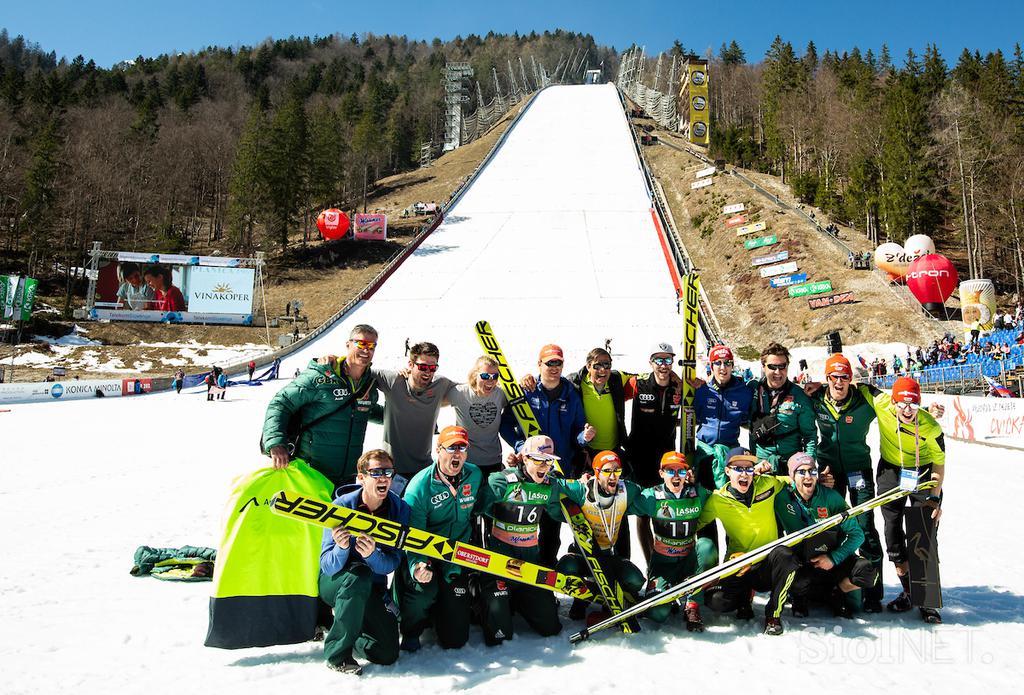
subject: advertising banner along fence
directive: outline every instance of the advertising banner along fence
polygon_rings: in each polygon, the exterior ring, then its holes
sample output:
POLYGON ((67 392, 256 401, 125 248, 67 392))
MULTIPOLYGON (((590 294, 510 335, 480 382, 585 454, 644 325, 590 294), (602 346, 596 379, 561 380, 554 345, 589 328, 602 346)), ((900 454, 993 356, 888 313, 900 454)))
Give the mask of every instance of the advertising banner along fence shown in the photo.
POLYGON ((766 278, 789 273, 793 273, 798 270, 797 263, 793 261, 777 265, 765 267, 760 269, 760 275, 762 278, 766 278))
POLYGON ((770 282, 772 288, 779 288, 806 282, 808 278, 807 273, 801 273, 797 274, 789 275, 773 278, 770 282))
POLYGON ((789 287, 788 292, 790 297, 800 297, 808 295, 819 294, 832 291, 832 285, 830 280, 822 281, 789 287))
POLYGON ((705 178, 691 183, 691 189, 699 189, 711 186, 715 181, 711 178, 705 178))
POLYGON ((707 177, 712 176, 716 173, 717 169, 713 166, 698 170, 695 175, 698 179, 707 177))
POLYGON ((739 225, 743 225, 747 223, 747 217, 744 215, 736 215, 726 220, 726 228, 730 228, 735 227, 739 225))
POLYGON ((843 304, 855 302, 855 297, 853 291, 848 291, 823 297, 814 297, 808 299, 809 308, 814 309, 818 309, 843 304))
POLYGON ((777 235, 768 235, 770 236, 761 237, 754 239, 744 241, 744 248, 748 250, 769 246, 778 243, 777 235))
POLYGON ((759 221, 749 225, 742 226, 737 229, 737 236, 742 236, 753 233, 765 231, 767 228, 767 223, 763 221, 759 221))
POLYGON ((948 436, 968 441, 995 444, 1024 450, 1024 398, 992 398, 927 394, 927 402, 937 401, 945 407, 944 415, 940 420, 944 433, 948 436))
POLYGON ((736 203, 727 205, 722 208, 722 213, 727 215, 731 215, 737 213, 745 211, 745 203, 736 203))
POLYGON ((785 250, 772 254, 753 258, 751 264, 754 267, 776 263, 782 261, 787 260, 789 256, 789 252, 785 250))

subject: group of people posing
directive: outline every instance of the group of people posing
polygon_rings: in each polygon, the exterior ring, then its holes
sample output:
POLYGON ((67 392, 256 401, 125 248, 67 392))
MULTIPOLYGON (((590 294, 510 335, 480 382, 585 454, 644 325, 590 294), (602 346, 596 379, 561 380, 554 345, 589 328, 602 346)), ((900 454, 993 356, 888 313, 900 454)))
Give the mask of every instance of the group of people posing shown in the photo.
MULTIPOLYGON (((521 386, 543 434, 525 437, 500 387, 498 363, 486 355, 476 360, 463 384, 438 375, 439 349, 428 341, 409 346, 407 363, 392 371, 371 364, 379 335, 370 325, 359 325, 351 331, 344 356, 315 359, 267 407, 262 443, 276 468, 302 458, 338 487, 335 503, 587 579, 587 563, 571 543, 562 548, 563 499, 578 504, 588 521, 605 571, 636 601, 719 564, 722 545, 717 526, 723 526, 725 558, 745 553, 824 518, 894 487, 907 472, 938 481, 928 493, 911 495, 909 504, 933 507, 932 518, 939 517, 945 448, 941 430, 931 413, 921 410, 920 386, 910 378, 898 379, 891 394, 854 382, 850 361, 836 353, 826 363, 826 382, 799 386, 788 378, 790 354, 774 342, 761 351, 762 378, 746 381, 734 375, 733 353, 721 344, 709 350, 711 375, 696 387, 697 440, 694 452, 684 455, 678 445, 683 383, 673 370, 675 350, 671 343, 655 343, 642 373, 615 370, 608 350, 594 347, 581 370, 566 375, 562 348, 551 343, 540 348, 536 374, 523 377, 521 386), (383 422, 385 448, 362 451, 369 421, 383 422), (866 440, 869 424, 877 418, 882 441, 876 468, 866 440), (630 516, 646 563, 646 573, 631 561, 630 516), (457 424, 435 433, 439 409, 452 406, 457 424), (743 426, 749 429, 749 441, 739 443, 743 426), (502 439, 513 452, 503 457, 502 439)), ((324 641, 328 666, 347 673, 362 672, 355 655, 379 664, 394 663, 401 650, 417 651, 423 631, 432 627, 440 647, 457 649, 467 642, 472 622, 478 622, 489 646, 513 638, 515 613, 538 635, 556 635, 563 627, 556 600, 548 591, 391 548, 339 528, 324 532, 319 596, 335 613, 324 641)), ((663 604, 644 613, 645 618, 664 623, 676 609, 689 631, 704 631, 702 606, 749 621, 754 591, 769 592, 762 630, 771 636, 783 633, 782 612, 788 602, 795 617, 807 616, 812 602, 823 600, 838 617, 882 610, 882 547, 871 513, 850 519, 806 546, 778 547, 749 570, 697 589, 677 605, 663 604)), ((904 589, 887 607, 896 613, 911 610, 904 518, 907 498, 882 507, 886 550, 904 589)), ((574 600, 568 619, 600 619, 605 609, 574 600)), ((939 622, 936 610, 920 608, 922 619, 939 622)))

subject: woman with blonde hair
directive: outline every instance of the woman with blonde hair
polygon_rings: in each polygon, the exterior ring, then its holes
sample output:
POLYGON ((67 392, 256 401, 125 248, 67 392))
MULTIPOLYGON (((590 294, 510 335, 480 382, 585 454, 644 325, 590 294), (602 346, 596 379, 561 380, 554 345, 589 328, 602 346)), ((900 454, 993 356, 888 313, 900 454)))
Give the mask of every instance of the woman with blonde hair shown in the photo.
POLYGON ((455 409, 457 425, 466 429, 469 437, 469 460, 481 469, 485 477, 491 473, 502 468, 502 453, 499 431, 502 413, 507 404, 507 399, 498 381, 498 362, 486 355, 478 358, 469 372, 466 383, 460 384, 447 393, 447 402, 455 409))

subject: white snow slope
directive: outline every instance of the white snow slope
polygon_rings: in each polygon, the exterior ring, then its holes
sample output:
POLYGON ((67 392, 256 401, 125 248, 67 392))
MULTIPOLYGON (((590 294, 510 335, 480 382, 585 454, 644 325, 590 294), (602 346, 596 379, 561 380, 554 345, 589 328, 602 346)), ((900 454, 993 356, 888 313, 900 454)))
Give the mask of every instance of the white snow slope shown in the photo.
MULTIPOLYGON (((689 636, 677 620, 634 636, 606 633, 573 648, 564 636, 542 640, 522 629, 513 641, 489 650, 475 631, 466 649, 444 653, 428 637, 424 649, 388 668, 369 666, 361 680, 326 670, 319 643, 229 652, 204 648, 209 584, 178 584, 128 576, 136 546, 217 545, 222 504, 231 478, 266 464, 256 451, 264 408, 278 385, 231 388, 226 402, 207 403, 201 393, 12 406, 0 415, 0 520, 4 552, 0 570, 0 693, 268 693, 335 689, 355 693, 532 692, 793 692, 793 688, 844 690, 876 692, 898 685, 928 692, 1007 692, 1020 670, 1015 653, 1024 640, 1024 588, 1013 477, 1021 454, 952 442, 941 542, 946 624, 928 628, 912 617, 885 615, 838 622, 822 612, 800 621, 787 618, 784 637, 759 636, 759 620, 746 624, 707 612, 709 632, 689 636)), ((550 88, 542 93, 446 221, 376 294, 317 344, 285 362, 284 375, 313 355, 343 350, 344 337, 354 323, 369 322, 382 332, 377 365, 400 365, 405 338, 439 343, 442 371, 460 381, 479 352, 472 322, 489 318, 517 372, 534 371, 538 348, 549 341, 562 343, 571 366, 580 363, 587 350, 611 337, 617 366, 642 369, 651 340, 679 340, 673 288, 650 217, 648 201, 617 98, 611 86, 550 88)), ((888 599, 896 593, 892 571, 886 574, 888 599)), ((366 446, 380 443, 380 429, 372 428, 366 446)))

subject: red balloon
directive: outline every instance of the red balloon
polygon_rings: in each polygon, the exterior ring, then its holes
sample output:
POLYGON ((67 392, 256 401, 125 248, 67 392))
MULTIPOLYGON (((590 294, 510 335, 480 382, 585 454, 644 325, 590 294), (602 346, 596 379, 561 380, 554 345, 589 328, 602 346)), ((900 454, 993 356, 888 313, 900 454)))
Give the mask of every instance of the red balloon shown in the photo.
POLYGON ((924 305, 931 304, 941 304, 946 301, 958 285, 958 275, 954 265, 950 260, 940 254, 929 254, 918 258, 909 265, 906 276, 907 286, 918 300, 924 305))
POLYGON ((346 235, 350 225, 348 216, 338 209, 332 208, 323 211, 318 215, 317 222, 317 226, 323 237, 328 240, 338 240, 346 235))

